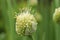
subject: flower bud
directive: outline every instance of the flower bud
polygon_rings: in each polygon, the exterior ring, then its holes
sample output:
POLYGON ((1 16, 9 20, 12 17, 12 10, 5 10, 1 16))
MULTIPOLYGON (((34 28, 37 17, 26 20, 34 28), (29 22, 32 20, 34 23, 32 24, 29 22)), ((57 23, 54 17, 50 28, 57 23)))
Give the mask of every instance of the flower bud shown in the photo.
POLYGON ((55 11, 53 15, 53 19, 56 23, 60 23, 60 7, 56 9, 55 10, 55 11))
POLYGON ((36 17, 37 22, 40 22, 41 24, 42 18, 42 17, 40 13, 36 12, 34 15, 35 19, 36 17))

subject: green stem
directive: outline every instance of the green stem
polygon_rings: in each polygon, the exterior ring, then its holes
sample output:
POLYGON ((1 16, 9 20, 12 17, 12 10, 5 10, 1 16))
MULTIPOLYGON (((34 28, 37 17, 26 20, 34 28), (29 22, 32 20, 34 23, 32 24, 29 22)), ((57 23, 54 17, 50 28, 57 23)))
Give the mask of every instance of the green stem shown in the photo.
POLYGON ((22 40, 33 40, 32 36, 28 35, 30 36, 24 36, 24 39, 22 40))
POLYGON ((56 35, 54 36, 56 36, 56 40, 60 40, 60 25, 59 24, 55 24, 55 31, 56 35))
MULTIPOLYGON (((56 35, 54 36, 56 36, 56 40, 60 40, 60 25, 56 23, 55 26, 55 31, 56 35)), ((54 7, 55 9, 59 7, 60 7, 60 0, 54 0, 54 7)))
POLYGON ((12 7, 11 0, 3 0, 5 1, 1 0, 2 9, 2 13, 5 19, 5 21, 6 33, 7 37, 6 35, 7 40, 15 40, 15 21, 14 17, 15 15, 12 7), (7 1, 7 5, 6 3, 7 1))
POLYGON ((55 7, 59 7, 60 4, 59 3, 60 1, 58 0, 54 0, 55 6, 55 7))
POLYGON ((29 36, 27 37, 31 40, 33 40, 32 36, 29 36))

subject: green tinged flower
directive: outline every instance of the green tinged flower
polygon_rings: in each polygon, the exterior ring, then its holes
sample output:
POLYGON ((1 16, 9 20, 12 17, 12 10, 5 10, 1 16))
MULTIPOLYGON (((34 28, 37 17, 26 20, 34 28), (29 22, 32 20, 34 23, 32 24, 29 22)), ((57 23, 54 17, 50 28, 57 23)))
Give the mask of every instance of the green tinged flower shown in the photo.
POLYGON ((53 19, 56 23, 60 23, 60 7, 56 9, 55 10, 55 11, 53 15, 53 19))
POLYGON ((22 12, 16 17, 16 30, 17 34, 22 35, 30 35, 36 31, 37 26, 37 22, 35 18, 30 12, 29 10, 26 10, 22 12))

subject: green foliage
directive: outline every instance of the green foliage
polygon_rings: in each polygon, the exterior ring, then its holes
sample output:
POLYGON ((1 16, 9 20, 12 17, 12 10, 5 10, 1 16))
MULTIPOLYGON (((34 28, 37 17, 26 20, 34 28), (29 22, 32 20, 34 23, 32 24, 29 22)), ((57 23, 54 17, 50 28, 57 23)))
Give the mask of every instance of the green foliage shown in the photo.
MULTIPOLYGON (((56 8, 58 8, 60 5, 60 0, 49 0, 51 1, 47 0, 38 0, 38 4, 37 5, 33 5, 32 7, 33 9, 38 11, 40 15, 41 13, 42 17, 42 21, 41 24, 38 20, 38 26, 36 31, 33 35, 32 33, 32 38, 30 37, 25 36, 21 36, 17 34, 16 33, 15 25, 16 21, 15 16, 16 15, 15 12, 18 12, 19 9, 24 7, 25 9, 26 5, 28 8, 30 6, 29 1, 21 0, 23 1, 17 0, 0 0, 0 40, 60 40, 60 25, 54 22, 53 19, 53 14, 56 8), (28 4, 27 5, 27 3, 28 3, 28 4), (1 15, 2 15, 2 16, 1 17, 1 15), (6 31, 3 31, 4 30, 6 31), (2 34, 2 32, 3 32, 3 33, 2 34)), ((33 13, 33 15, 34 15, 34 14, 33 13)))

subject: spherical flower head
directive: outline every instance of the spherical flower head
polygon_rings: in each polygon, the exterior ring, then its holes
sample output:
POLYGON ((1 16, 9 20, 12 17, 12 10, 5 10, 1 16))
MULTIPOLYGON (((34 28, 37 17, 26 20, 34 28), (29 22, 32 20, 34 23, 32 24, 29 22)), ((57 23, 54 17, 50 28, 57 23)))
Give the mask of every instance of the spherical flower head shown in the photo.
POLYGON ((56 9, 55 8, 55 13, 53 15, 53 19, 56 23, 60 23, 60 7, 56 9))
POLYGON ((16 30, 17 34, 22 35, 30 35, 36 31, 37 26, 37 22, 33 15, 31 14, 30 13, 27 9, 26 11, 19 14, 16 18, 16 30))

